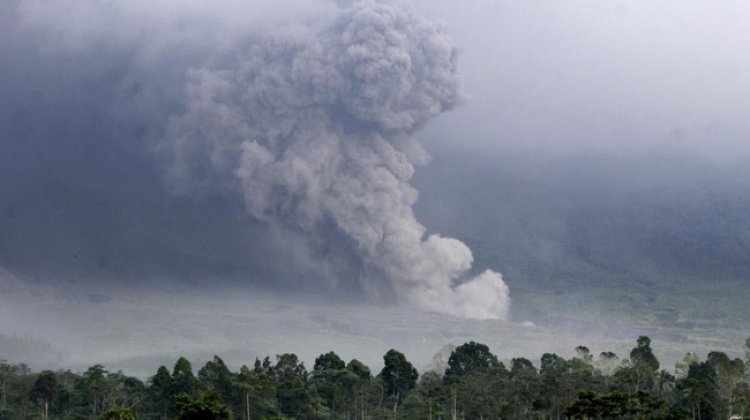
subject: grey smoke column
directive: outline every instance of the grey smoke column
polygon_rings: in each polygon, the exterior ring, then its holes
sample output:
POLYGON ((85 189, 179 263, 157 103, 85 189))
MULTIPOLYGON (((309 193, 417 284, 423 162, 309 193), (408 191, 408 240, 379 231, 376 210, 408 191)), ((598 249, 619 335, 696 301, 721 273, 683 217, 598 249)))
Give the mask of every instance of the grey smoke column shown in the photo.
POLYGON ((473 318, 506 318, 509 305, 508 289, 499 274, 490 270, 461 283, 474 261, 470 249, 458 240, 434 234, 426 236, 426 228, 415 219, 412 209, 419 193, 409 184, 415 165, 426 160, 425 154, 412 135, 433 117, 456 106, 461 100, 460 81, 456 65, 456 47, 442 30, 397 6, 365 0, 339 10, 333 19, 255 40, 235 58, 188 71, 185 112, 170 121, 169 137, 175 152, 174 178, 184 184, 209 183, 220 179, 223 184, 236 184, 244 196, 248 212, 255 218, 306 232, 310 236, 331 225, 352 239, 369 274, 387 277, 400 300, 423 309, 473 318))

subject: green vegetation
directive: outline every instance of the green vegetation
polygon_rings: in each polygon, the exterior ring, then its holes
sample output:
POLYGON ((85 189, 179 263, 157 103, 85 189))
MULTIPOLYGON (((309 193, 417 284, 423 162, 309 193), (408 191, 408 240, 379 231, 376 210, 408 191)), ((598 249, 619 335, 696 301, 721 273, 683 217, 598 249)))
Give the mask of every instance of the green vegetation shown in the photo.
POLYGON ((603 352, 595 357, 585 345, 575 348, 576 356, 569 359, 548 352, 543 355, 538 366, 524 358, 513 358, 507 367, 485 344, 470 342, 453 349, 443 372, 428 371, 421 376, 402 353, 392 349, 383 356, 384 368, 374 377, 368 367, 355 359, 346 364, 334 351, 317 357, 311 372, 292 353, 278 355, 274 362, 268 357, 233 372, 216 356, 195 373, 188 359, 179 357, 171 372, 162 365, 147 382, 95 365, 78 374, 67 371, 33 373, 26 366, 0 363, 0 419, 102 419, 106 420, 167 419, 190 420, 271 419, 563 419, 750 419, 750 338, 745 345, 748 360, 732 359, 722 352, 711 352, 704 361, 688 353, 671 374, 662 367, 652 351, 650 337, 641 336, 624 360, 611 352, 603 352))

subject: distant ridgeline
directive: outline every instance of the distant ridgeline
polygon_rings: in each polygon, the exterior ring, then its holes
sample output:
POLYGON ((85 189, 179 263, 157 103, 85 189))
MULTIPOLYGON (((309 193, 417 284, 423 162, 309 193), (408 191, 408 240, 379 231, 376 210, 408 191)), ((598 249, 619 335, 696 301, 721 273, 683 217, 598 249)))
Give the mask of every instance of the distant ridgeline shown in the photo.
MULTIPOLYGON (((470 342, 454 349, 443 365, 420 375, 402 353, 392 349, 384 355, 384 368, 375 375, 363 364, 355 359, 346 364, 334 351, 317 357, 310 372, 294 353, 277 355, 274 362, 267 357, 233 373, 217 355, 194 374, 190 362, 184 358, 179 358, 171 371, 162 365, 147 382, 96 365, 79 374, 67 371, 33 373, 25 366, 0 362, 0 419, 183 419, 557 419, 561 418, 580 419, 744 419, 750 412, 749 360, 731 359, 723 352, 710 352, 705 361, 690 353, 675 368, 674 373, 661 369, 648 337, 641 336, 626 359, 604 351, 596 357, 584 346, 576 347, 576 356, 569 360, 548 352, 542 356, 538 367, 526 358, 514 358, 508 367, 482 343, 470 342)), ((750 358, 750 342, 745 343, 746 359, 750 358)))
POLYGON ((65 356, 50 343, 33 336, 15 335, 6 335, 0 334, 0 361, 11 361, 15 360, 22 361, 29 361, 33 360, 41 364, 50 363, 59 363, 65 356))

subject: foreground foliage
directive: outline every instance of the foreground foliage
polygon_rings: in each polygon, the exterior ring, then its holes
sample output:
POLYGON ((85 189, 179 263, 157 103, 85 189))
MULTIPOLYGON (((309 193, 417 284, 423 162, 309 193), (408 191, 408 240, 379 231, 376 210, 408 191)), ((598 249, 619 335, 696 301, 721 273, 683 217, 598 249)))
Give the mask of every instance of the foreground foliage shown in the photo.
POLYGON ((482 343, 470 342, 453 349, 444 369, 420 374, 401 352, 390 350, 384 356, 384 368, 374 376, 368 367, 355 359, 347 363, 332 351, 316 358, 311 372, 294 354, 277 355, 274 361, 267 357, 233 373, 217 355, 195 373, 188 359, 179 358, 171 371, 162 365, 147 382, 95 365, 80 373, 65 371, 32 373, 26 366, 0 363, 0 419, 94 419, 117 420, 152 419, 207 420, 254 419, 554 419, 750 419, 750 363, 750 338, 745 344, 748 356, 746 360, 732 359, 722 352, 711 352, 704 361, 689 353, 672 374, 661 367, 651 348, 649 337, 639 337, 628 358, 620 359, 615 353, 603 352, 596 357, 584 346, 576 347, 576 356, 568 359, 549 353, 542 355, 538 366, 524 358, 511 359, 508 367, 482 343))

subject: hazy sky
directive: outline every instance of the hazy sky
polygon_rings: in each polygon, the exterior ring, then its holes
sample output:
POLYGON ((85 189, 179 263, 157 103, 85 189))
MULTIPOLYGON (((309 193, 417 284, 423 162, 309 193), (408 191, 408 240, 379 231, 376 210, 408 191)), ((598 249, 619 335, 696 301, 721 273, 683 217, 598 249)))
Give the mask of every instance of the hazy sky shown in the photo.
MULTIPOLYGON (((6 59, 0 66, 0 216, 0 262, 9 269, 33 272, 38 278, 49 269, 59 274, 92 277, 119 272, 132 281, 171 272, 174 277, 206 267, 201 275, 219 270, 225 277, 239 277, 263 264, 281 280, 317 270, 317 278, 352 276, 359 268, 344 268, 335 261, 349 246, 323 239, 322 259, 331 263, 319 270, 320 255, 311 255, 292 240, 243 214, 242 195, 231 191, 237 178, 187 195, 172 195, 169 176, 176 159, 167 140, 176 120, 190 105, 189 69, 232 68, 252 44, 275 35, 278 45, 292 44, 311 28, 324 27, 337 12, 334 1, 228 1, 217 7, 200 1, 103 3, 86 0, 64 1, 12 0, 1 5, 2 33, 0 49, 6 59), (299 270, 271 262, 279 249, 293 257, 299 270)), ((416 133, 426 148, 442 156, 463 155, 472 150, 500 157, 519 150, 542 159, 605 151, 664 152, 730 162, 748 159, 750 124, 745 116, 750 98, 750 56, 744 53, 744 40, 750 38, 750 5, 743 2, 653 1, 418 1, 413 2, 414 12, 443 25, 459 49, 458 63, 465 93, 463 104, 429 122, 425 130, 416 133)), ((402 146, 412 163, 421 164, 417 145, 402 146)), ((223 118, 218 113, 186 119, 223 118)))
MULTIPOLYGON (((743 166, 750 158, 750 56, 745 52, 750 33, 750 4, 742 1, 585 1, 415 0, 405 6, 355 18, 337 11, 353 2, 321 0, 176 1, 10 0, 0 4, 0 164, 0 282, 17 281, 64 285, 129 285, 164 289, 176 285, 219 290, 246 284, 300 296, 317 293, 348 301, 403 302, 464 316, 503 318, 513 297, 495 270, 513 287, 525 267, 570 257, 555 234, 574 231, 570 214, 591 214, 606 228, 623 201, 634 196, 656 210, 638 213, 644 225, 668 225, 657 217, 676 208, 685 219, 668 228, 701 243, 710 236, 739 268, 750 236, 742 227, 730 230, 747 208, 744 174, 729 181, 721 170, 743 166), (463 196, 480 197, 465 231, 498 232, 495 246, 522 262, 505 268, 477 237, 461 237, 463 196), (609 176, 612 165, 617 181, 591 190, 588 173, 609 176), (173 178, 180 168, 189 172, 187 189, 173 178), (481 246, 475 267, 470 249, 460 241, 481 246), (426 205, 415 216, 416 185, 426 205), (441 223, 449 237, 426 237, 441 223), (352 40, 364 40, 361 51, 343 48, 352 40), (652 179, 662 182, 657 189, 638 190, 652 179), (729 202, 725 213, 705 204, 729 202), (452 282, 476 285, 461 290, 448 287, 452 282), (601 190, 613 193, 611 202, 598 199, 601 190), (697 219, 708 232, 692 230, 697 219), (436 158, 430 162, 420 144, 436 158), (418 183, 409 183, 414 169, 418 183)), ((651 237, 611 248, 632 250, 654 242, 651 237)), ((604 227, 590 236, 607 243, 619 243, 604 227)), ((600 254, 585 261, 593 267, 604 267, 600 254)), ((662 248, 666 261, 682 261, 662 248)))
POLYGON ((613 150, 629 149, 646 150, 664 148, 678 152, 690 151, 711 156, 746 158, 750 150, 747 140, 750 129, 746 114, 750 100, 750 56, 744 52, 750 33, 750 5, 740 1, 715 2, 695 1, 500 1, 478 0, 469 2, 417 1, 420 10, 446 22, 462 49, 462 66, 471 100, 462 108, 442 119, 436 132, 447 131, 455 144, 480 144, 491 149, 522 148, 540 152, 566 153, 592 149, 613 150))

